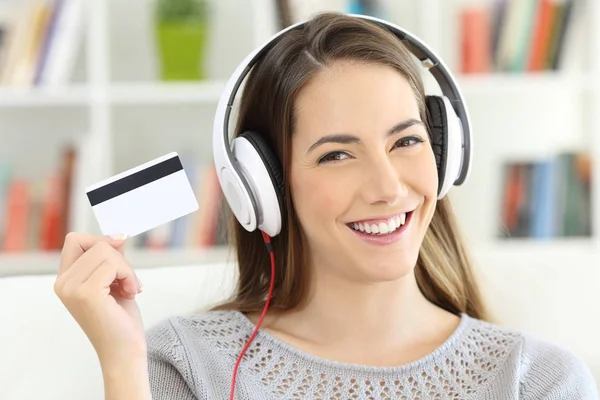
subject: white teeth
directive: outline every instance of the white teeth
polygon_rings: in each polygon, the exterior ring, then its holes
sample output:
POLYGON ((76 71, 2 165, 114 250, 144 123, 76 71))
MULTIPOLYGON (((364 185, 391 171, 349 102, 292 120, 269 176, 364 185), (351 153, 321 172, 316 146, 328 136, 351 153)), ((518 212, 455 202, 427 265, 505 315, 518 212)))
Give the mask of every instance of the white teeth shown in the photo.
POLYGON ((388 224, 384 222, 380 222, 382 223, 379 223, 379 232, 382 234, 384 234, 388 233, 389 229, 388 228, 388 224))
POLYGON ((393 232, 398 226, 395 222, 395 218, 393 218, 388 221, 387 226, 388 232, 393 232))
POLYGON ((352 223, 353 229, 370 234, 380 234, 382 235, 394 232, 396 230, 404 224, 406 220, 406 214, 401 214, 391 218, 385 222, 381 222, 377 224, 357 223, 352 223))

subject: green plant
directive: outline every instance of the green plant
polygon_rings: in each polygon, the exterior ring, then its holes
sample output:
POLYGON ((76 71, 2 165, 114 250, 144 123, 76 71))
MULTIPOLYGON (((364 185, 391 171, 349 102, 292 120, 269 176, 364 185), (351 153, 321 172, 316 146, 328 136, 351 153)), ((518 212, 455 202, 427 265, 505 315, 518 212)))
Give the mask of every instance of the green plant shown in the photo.
POLYGON ((157 13, 157 19, 161 21, 194 19, 195 20, 205 20, 207 11, 207 0, 157 0, 157 5, 156 9, 157 13))
POLYGON ((155 34, 162 79, 167 81, 180 80, 199 80, 204 78, 204 55, 209 21, 208 12, 208 0, 156 0, 155 11, 155 34))

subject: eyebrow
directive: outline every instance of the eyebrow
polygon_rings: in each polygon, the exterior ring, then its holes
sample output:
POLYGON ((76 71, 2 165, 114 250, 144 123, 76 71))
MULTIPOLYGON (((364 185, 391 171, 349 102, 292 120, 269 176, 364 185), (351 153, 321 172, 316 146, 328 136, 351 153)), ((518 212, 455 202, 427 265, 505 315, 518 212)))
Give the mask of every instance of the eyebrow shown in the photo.
MULTIPOLYGON (((356 136, 350 134, 344 133, 334 133, 322 137, 309 147, 307 154, 319 146, 326 143, 337 143, 344 144, 357 143, 361 140, 356 136)), ((412 126, 420 124, 423 125, 422 121, 412 118, 407 120, 406 120, 399 123, 394 126, 386 133, 386 137, 399 133, 412 126)))

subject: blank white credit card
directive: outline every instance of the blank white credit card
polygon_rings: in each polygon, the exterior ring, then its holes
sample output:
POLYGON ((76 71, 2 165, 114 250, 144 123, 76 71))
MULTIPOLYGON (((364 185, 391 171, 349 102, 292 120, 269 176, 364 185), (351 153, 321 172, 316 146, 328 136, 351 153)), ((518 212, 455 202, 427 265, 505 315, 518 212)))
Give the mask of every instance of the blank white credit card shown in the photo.
POLYGON ((124 234, 128 237, 134 236, 198 210, 199 206, 193 190, 177 153, 173 152, 99 182, 86 188, 86 193, 103 235, 111 235, 124 234))

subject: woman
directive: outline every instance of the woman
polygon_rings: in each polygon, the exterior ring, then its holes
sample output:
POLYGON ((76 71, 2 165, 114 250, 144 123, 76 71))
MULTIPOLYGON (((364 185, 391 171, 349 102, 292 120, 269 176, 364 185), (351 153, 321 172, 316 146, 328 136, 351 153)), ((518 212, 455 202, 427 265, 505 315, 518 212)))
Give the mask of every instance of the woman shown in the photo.
POLYGON ((260 232, 249 233, 237 223, 231 230, 239 264, 239 284, 234 298, 210 311, 190 316, 173 317, 144 333, 134 299, 140 288, 122 253, 122 240, 73 234, 67 237, 55 290, 91 340, 99 356, 108 399, 228 399, 233 372, 237 374, 233 384, 238 399, 594 399, 598 397, 592 375, 580 359, 558 347, 490 323, 447 198, 437 201, 438 175, 430 141, 422 81, 407 49, 395 38, 370 23, 346 16, 326 13, 314 17, 303 32, 290 30, 249 75, 241 102, 237 133, 252 130, 264 133, 283 164, 287 214, 281 233, 272 240, 277 270, 269 311, 238 366, 236 362, 255 329, 269 291, 271 262, 260 232))

